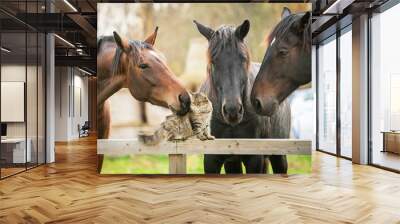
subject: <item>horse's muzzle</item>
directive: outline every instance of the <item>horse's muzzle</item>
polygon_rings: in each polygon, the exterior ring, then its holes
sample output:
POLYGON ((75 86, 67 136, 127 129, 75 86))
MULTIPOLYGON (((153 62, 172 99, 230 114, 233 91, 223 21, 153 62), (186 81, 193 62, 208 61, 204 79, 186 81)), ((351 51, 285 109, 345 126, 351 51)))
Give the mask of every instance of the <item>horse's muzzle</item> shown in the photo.
POLYGON ((178 97, 180 104, 180 109, 181 110, 177 111, 177 115, 182 116, 188 113, 190 109, 191 100, 189 95, 187 93, 183 93, 178 96, 178 97))
POLYGON ((252 97, 251 102, 257 114, 259 114, 265 116, 271 116, 275 113, 279 106, 279 103, 277 99, 270 97, 268 99, 264 101, 260 98, 253 98, 252 97))
POLYGON ((234 104, 224 104, 222 107, 222 113, 227 123, 234 125, 240 122, 243 116, 244 111, 243 106, 241 103, 236 103, 234 104))

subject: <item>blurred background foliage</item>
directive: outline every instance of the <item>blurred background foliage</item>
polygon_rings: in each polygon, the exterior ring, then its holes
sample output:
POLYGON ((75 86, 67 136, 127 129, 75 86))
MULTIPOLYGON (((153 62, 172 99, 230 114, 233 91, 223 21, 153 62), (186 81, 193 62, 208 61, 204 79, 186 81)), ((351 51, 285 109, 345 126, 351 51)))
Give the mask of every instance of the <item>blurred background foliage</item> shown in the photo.
MULTIPOLYGON (((168 38, 169 41, 160 41, 158 46, 165 54, 171 63, 171 68, 178 74, 183 74, 184 71, 187 53, 184 49, 189 49, 190 40, 193 38, 203 38, 199 33, 192 22, 194 19, 201 23, 210 27, 216 29, 223 24, 238 26, 246 19, 249 19, 251 26, 249 34, 246 38, 246 42, 252 55, 252 59, 257 62, 261 61, 264 55, 266 48, 265 38, 279 21, 283 5, 279 4, 249 3, 245 4, 218 4, 217 8, 214 4, 169 4, 162 7, 154 14, 156 23, 160 26, 160 38, 168 38), (179 49, 169 49, 173 46, 180 46, 179 49), (171 29, 173 29, 173 38, 171 38, 171 29), (170 19, 172 15, 175 19, 170 19)), ((294 12, 299 11, 307 11, 307 4, 290 4, 289 6, 294 12)))
MULTIPOLYGON (((114 30, 130 39, 143 39, 154 30, 155 26, 159 26, 159 34, 156 41, 156 48, 163 52, 168 60, 168 64, 178 77, 183 75, 185 71, 189 49, 193 39, 200 38, 205 44, 206 41, 197 30, 192 20, 195 20, 214 29, 224 24, 237 26, 241 24, 245 19, 249 19, 251 25, 249 34, 245 39, 251 53, 253 61, 260 62, 264 55, 267 45, 265 39, 279 21, 281 17, 281 13, 284 6, 290 8, 292 12, 304 12, 310 10, 310 4, 305 3, 301 4, 255 3, 216 3, 212 4, 208 3, 138 3, 134 4, 118 3, 104 3, 98 5, 98 35, 111 35, 114 30)), ((205 53, 201 56, 205 57, 206 49, 202 49, 205 53)), ((206 71, 204 66, 203 73, 206 71)))

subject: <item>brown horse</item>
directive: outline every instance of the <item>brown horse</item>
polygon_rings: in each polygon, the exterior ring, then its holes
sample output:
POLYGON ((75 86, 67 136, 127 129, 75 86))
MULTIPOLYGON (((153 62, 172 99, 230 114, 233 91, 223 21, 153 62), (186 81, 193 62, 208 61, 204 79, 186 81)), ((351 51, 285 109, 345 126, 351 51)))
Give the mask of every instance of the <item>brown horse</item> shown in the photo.
POLYGON ((251 96, 251 101, 257 113, 261 115, 272 116, 278 109, 280 104, 294 91, 300 86, 310 82, 311 78, 311 12, 306 13, 292 14, 286 6, 283 10, 281 20, 274 29, 268 39, 269 46, 266 52, 252 89, 251 96))
MULTIPOLYGON (((110 111, 107 99, 122 88, 128 88, 133 97, 142 102, 149 102, 155 105, 169 108, 179 115, 184 115, 189 111, 190 105, 190 98, 188 93, 167 65, 161 53, 153 47, 157 36, 158 27, 145 41, 128 40, 119 36, 115 31, 113 36, 103 37, 99 40, 97 45, 98 49, 97 59, 98 87, 97 101, 98 113, 98 139, 108 138, 110 126, 110 111)), ((101 166, 103 156, 99 156, 99 166, 101 166)))

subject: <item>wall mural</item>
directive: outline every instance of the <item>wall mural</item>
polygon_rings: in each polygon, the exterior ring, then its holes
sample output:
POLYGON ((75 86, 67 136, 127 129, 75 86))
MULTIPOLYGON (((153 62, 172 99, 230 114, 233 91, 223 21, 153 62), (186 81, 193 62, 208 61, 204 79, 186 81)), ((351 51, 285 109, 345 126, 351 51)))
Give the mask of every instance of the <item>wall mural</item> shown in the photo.
POLYGON ((218 174, 267 173, 282 174, 309 173, 311 169, 311 140, 314 133, 314 96, 311 84, 311 4, 279 4, 263 3, 227 4, 126 3, 98 3, 97 103, 98 107, 98 169, 101 174, 218 174))

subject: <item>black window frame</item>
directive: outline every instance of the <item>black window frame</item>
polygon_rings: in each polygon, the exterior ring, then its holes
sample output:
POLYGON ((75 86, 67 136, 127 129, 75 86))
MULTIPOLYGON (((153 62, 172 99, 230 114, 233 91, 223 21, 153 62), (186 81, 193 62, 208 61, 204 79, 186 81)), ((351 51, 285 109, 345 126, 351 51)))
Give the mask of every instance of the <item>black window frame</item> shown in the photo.
MULTIPOLYGON (((352 24, 350 15, 349 15, 341 19, 344 20, 348 20, 343 22, 340 20, 332 26, 336 26, 336 32, 330 35, 326 35, 315 43, 316 48, 316 68, 315 66, 316 78, 316 151, 322 152, 334 156, 352 161, 352 158, 341 155, 340 134, 341 130, 340 121, 340 100, 340 36, 346 33, 345 29, 352 24), (319 74, 318 53, 319 45, 333 36, 336 35, 336 49, 337 77, 336 83, 337 87, 336 98, 336 114, 337 118, 336 143, 337 148, 335 154, 319 148, 319 97, 319 74), (343 28, 339 28, 339 23, 346 24, 343 28), (348 21, 350 17, 350 22, 348 21)), ((368 15, 367 26, 367 67, 367 109, 367 117, 368 121, 367 126, 367 144, 367 165, 368 165, 396 173, 400 173, 400 170, 373 163, 372 121, 372 87, 371 83, 372 79, 372 35, 371 22, 374 13, 382 13, 395 6, 400 3, 400 0, 389 0, 379 6, 365 11, 368 15)))
MULTIPOLYGON (((341 130, 340 107, 340 80, 341 74, 340 59, 341 61, 340 54, 340 37, 346 33, 352 31, 351 27, 353 23, 350 23, 345 25, 345 26, 341 28, 336 30, 336 32, 319 41, 315 44, 316 46, 316 60, 315 58, 316 66, 315 70, 316 74, 316 134, 316 151, 322 152, 331 155, 346 159, 347 160, 352 160, 352 158, 342 155, 341 150, 341 130), (336 152, 334 153, 324 150, 319 147, 319 138, 320 134, 319 125, 319 68, 319 48, 322 43, 327 44, 332 41, 336 41, 336 62, 335 60, 336 66, 336 152)), ((349 18, 344 18, 347 20, 349 18)))

